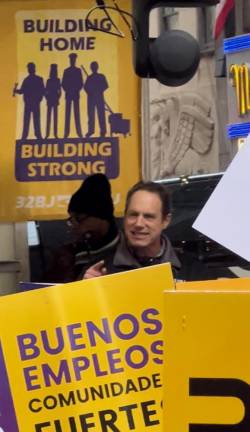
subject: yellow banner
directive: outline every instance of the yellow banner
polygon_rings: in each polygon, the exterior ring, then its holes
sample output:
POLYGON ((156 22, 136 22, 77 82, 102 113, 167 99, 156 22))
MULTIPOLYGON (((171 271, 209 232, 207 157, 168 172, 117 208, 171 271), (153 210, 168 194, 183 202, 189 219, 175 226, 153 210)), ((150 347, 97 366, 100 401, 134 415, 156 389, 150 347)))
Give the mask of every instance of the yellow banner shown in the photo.
MULTIPOLYGON (((95 8, 90 0, 83 3, 79 0, 37 1, 11 1, 0 1, 0 43, 3 62, 0 73, 2 115, 0 121, 2 137, 0 160, 1 179, 0 186, 1 195, 0 220, 52 219, 65 217, 69 197, 87 176, 99 172, 105 173, 111 181, 117 215, 122 213, 127 189, 138 180, 140 171, 139 160, 140 139, 139 132, 139 82, 133 70, 131 50, 132 45, 130 31, 123 18, 117 10, 95 8), (122 37, 112 34, 120 32, 126 37, 122 37)), ((122 0, 118 4, 123 11, 130 12, 131 0, 122 0)))
POLYGON ((133 430, 142 432, 161 430, 162 372, 163 351, 162 330, 163 289, 173 289, 173 281, 170 264, 160 265, 90 280, 36 290, 0 298, 0 338, 1 342, 0 359, 0 404, 1 408, 0 427, 5 432, 65 432, 106 431, 127 432, 133 430))
POLYGON ((164 404, 167 408, 167 414, 164 418, 164 432, 177 432, 181 431, 198 432, 226 432, 236 430, 240 432, 246 431, 250 429, 249 414, 249 392, 250 380, 248 339, 250 330, 249 312, 250 304, 250 290, 240 291, 240 283, 235 291, 196 291, 177 291, 165 294, 166 338, 166 363, 164 360, 164 382, 166 386, 164 393, 164 404))

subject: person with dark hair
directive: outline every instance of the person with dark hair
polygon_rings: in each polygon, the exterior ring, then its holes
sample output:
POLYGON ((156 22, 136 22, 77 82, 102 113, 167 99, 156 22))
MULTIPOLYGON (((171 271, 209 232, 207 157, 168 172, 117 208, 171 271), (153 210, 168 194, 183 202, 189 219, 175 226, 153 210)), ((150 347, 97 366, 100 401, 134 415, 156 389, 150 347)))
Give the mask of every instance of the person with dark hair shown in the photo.
POLYGON ((113 254, 119 241, 120 235, 114 217, 114 207, 111 192, 111 186, 107 177, 104 174, 98 173, 87 177, 78 190, 72 196, 69 202, 68 209, 69 217, 66 222, 70 228, 72 237, 72 243, 64 246, 55 257, 55 262, 51 270, 46 274, 46 280, 53 282, 69 282, 81 279, 87 268, 93 264, 102 260, 113 254))
POLYGON ((170 197, 166 189, 163 185, 152 182, 139 182, 130 189, 127 195, 124 219, 124 235, 121 235, 119 243, 112 257, 97 263, 89 268, 84 275, 85 279, 96 277, 101 275, 125 271, 167 262, 171 263, 174 274, 180 269, 181 265, 179 260, 168 238, 164 232, 171 220, 171 214, 170 197))

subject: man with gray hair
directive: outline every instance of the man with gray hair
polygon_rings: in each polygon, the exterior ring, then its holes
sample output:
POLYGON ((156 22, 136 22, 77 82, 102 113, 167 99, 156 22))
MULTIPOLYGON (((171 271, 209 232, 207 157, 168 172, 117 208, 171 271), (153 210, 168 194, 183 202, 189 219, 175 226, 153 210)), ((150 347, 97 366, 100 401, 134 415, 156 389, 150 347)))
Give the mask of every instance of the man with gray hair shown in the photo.
POLYGON ((171 220, 170 198, 168 192, 164 186, 153 182, 139 182, 130 189, 127 195, 124 219, 124 230, 112 259, 103 260, 92 266, 88 269, 84 275, 84 279, 88 279, 108 274, 135 269, 166 262, 170 262, 174 272, 180 269, 180 262, 168 238, 164 232, 171 220))

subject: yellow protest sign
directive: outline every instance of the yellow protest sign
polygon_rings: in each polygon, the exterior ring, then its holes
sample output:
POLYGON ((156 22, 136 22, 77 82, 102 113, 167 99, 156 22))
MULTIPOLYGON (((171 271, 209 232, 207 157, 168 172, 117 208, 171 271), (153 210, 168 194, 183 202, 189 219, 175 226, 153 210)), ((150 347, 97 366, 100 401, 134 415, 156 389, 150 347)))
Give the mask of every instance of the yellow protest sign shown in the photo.
POLYGON ((164 381, 166 385, 164 393, 164 404, 167 408, 164 418, 164 432, 194 431, 199 432, 213 432, 244 431, 249 430, 249 390, 250 380, 248 339, 250 330, 249 312, 250 304, 250 291, 199 292, 178 291, 165 294, 166 332, 166 360, 164 368, 164 381))
POLYGON ((1 316, 0 331, 1 348, 0 357, 0 404, 1 408, 0 427, 6 432, 67 432, 106 431, 127 432, 132 430, 143 431, 161 430, 162 372, 163 350, 162 329, 163 290, 174 288, 170 264, 160 265, 104 277, 36 290, 0 298, 0 312, 1 316))
POLYGON ((180 290, 189 291, 193 290, 196 291, 202 290, 203 291, 235 291, 239 290, 241 291, 250 290, 250 278, 236 278, 228 279, 221 279, 201 281, 179 282, 176 283, 176 290, 180 290))
MULTIPOLYGON (((119 11, 93 7, 93 1, 68 0, 28 1, 11 2, 2 0, 0 4, 0 44, 3 61, 0 73, 2 113, 0 120, 2 138, 0 150, 1 191, 0 220, 52 219, 65 217, 69 198, 87 176, 96 173, 105 173, 111 181, 113 196, 117 214, 122 214, 127 191, 140 177, 139 81, 134 72, 132 62, 132 47, 130 30, 119 11)), ((122 0, 118 6, 128 14, 131 9, 131 0, 122 0)))

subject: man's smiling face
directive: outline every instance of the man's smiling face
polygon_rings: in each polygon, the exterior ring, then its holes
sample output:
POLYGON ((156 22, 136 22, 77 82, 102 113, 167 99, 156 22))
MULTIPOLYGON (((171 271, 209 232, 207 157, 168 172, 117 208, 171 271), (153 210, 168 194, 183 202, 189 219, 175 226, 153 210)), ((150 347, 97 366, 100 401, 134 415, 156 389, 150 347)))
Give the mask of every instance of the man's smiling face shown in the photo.
POLYGON ((129 246, 133 248, 138 256, 147 256, 151 257, 155 256, 159 253, 161 246, 161 236, 162 230, 166 228, 170 221, 170 216, 163 216, 162 211, 162 203, 158 194, 143 190, 139 190, 132 195, 127 208, 124 221, 124 229, 126 238, 128 242, 129 246))

